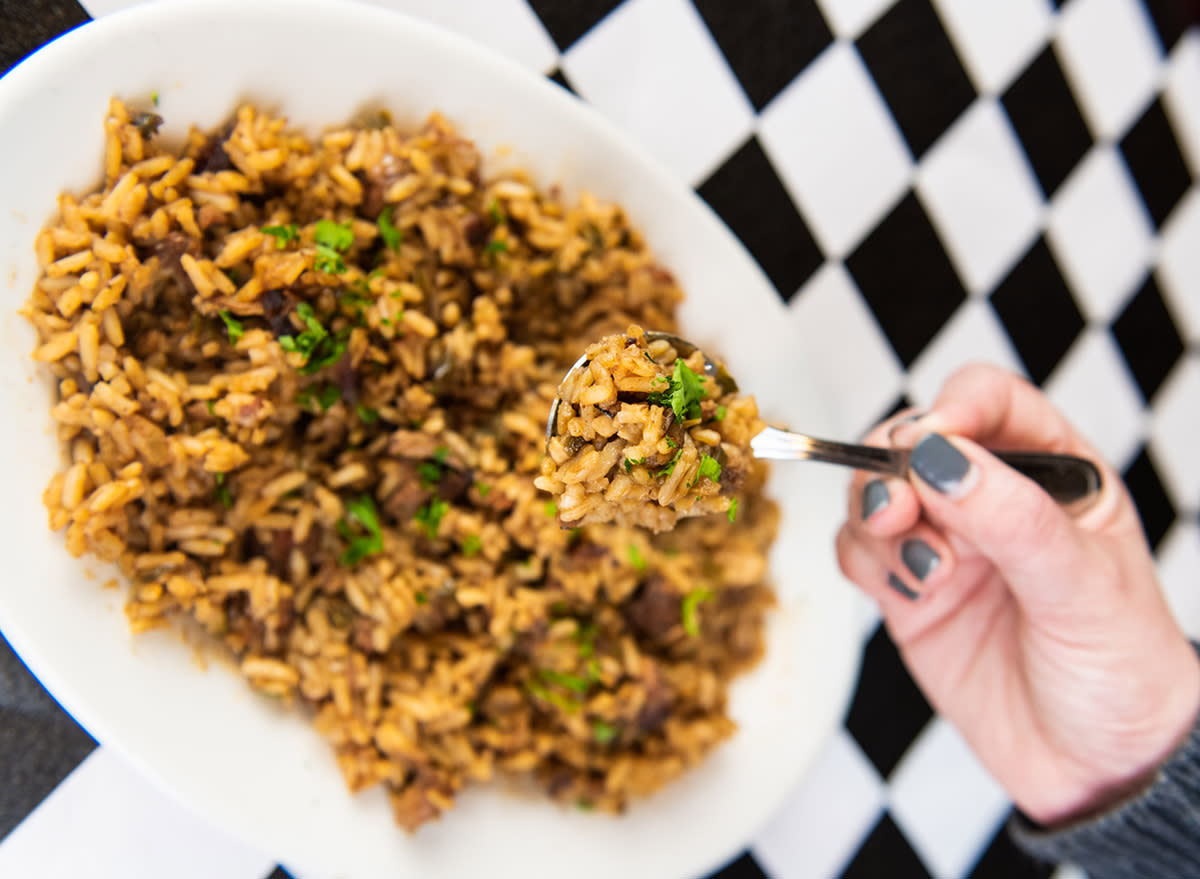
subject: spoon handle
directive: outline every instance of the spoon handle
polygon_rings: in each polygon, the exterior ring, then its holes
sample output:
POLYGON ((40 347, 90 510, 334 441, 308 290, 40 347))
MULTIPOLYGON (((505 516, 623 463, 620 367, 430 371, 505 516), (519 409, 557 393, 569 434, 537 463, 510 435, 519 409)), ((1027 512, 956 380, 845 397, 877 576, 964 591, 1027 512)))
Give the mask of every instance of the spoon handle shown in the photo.
MULTIPOLYGON (((751 441, 756 458, 781 460, 815 460, 893 476, 905 477, 908 473, 910 450, 848 444, 818 439, 801 434, 766 428, 751 441)), ((1092 462, 1076 456, 1050 453, 1001 451, 992 454, 1039 485, 1057 502, 1064 506, 1082 508, 1099 494, 1102 484, 1099 470, 1092 462)))

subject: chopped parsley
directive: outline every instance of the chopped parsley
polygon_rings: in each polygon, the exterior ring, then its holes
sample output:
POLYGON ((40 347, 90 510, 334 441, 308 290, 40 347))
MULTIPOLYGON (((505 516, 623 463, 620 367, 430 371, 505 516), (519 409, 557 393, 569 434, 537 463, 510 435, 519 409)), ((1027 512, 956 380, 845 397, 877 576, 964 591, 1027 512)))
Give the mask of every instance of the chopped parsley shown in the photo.
POLYGON ((707 455, 702 455, 697 474, 697 479, 706 477, 716 483, 720 478, 722 470, 721 464, 714 458, 707 455))
POLYGON ((380 235, 386 247, 393 251, 398 251, 402 240, 402 232, 392 223, 393 205, 386 205, 377 219, 377 226, 380 235))
POLYGON ((533 681, 527 681, 525 687, 530 694, 569 713, 573 713, 579 709, 579 704, 541 684, 533 681))
POLYGON ((352 566, 369 556, 382 552, 384 548, 382 532, 374 502, 369 495, 364 495, 357 499, 347 501, 345 505, 347 515, 337 523, 337 532, 349 544, 339 560, 342 565, 352 566))
POLYGON ((682 454, 683 449, 679 449, 670 462, 656 473, 656 476, 660 478, 664 478, 672 475, 679 460, 682 454))
POLYGON ((488 205, 487 210, 492 220, 495 225, 500 225, 506 222, 505 216, 497 200, 493 198, 488 205))
POLYGON ((298 335, 282 335, 277 339, 284 351, 301 353, 305 358, 305 363, 299 372, 303 374, 311 374, 340 360, 346 349, 350 330, 347 328, 332 336, 316 317, 311 304, 302 301, 296 308, 296 312, 305 325, 305 330, 298 335))
POLYGON ((379 412, 372 408, 366 407, 359 404, 356 408, 356 412, 360 419, 366 424, 372 424, 379 420, 379 412))
POLYGON ((244 326, 240 321, 233 317, 229 311, 225 310, 221 310, 217 313, 226 327, 230 343, 236 345, 237 343, 244 334, 244 326))
MULTIPOLYGON (((595 647, 595 639, 598 632, 597 626, 593 623, 589 623, 579 627, 576 633, 575 638, 578 644, 578 654, 580 658, 587 659, 591 658, 594 653, 595 647)), ((590 667, 589 674, 593 678, 597 676, 592 673, 590 667)))
POLYGON ((422 461, 416 467, 420 480, 421 488, 429 489, 441 479, 442 475, 442 469, 437 463, 426 461, 422 461))
POLYGON ((714 418, 718 421, 722 421, 725 419, 727 412, 727 407, 723 405, 717 407, 714 418))
POLYGON ((647 568, 647 563, 638 546, 633 543, 629 543, 627 550, 628 559, 631 565, 640 572, 644 572, 647 568))
POLYGON ((215 415, 215 401, 211 399, 206 401, 206 406, 207 410, 210 415, 215 415))
POLYGON ((558 511, 557 503, 551 500, 544 503, 543 510, 544 514, 549 518, 556 518, 558 511))
POLYGON ((433 452, 433 459, 439 464, 445 464, 449 454, 449 450, 447 446, 443 445, 438 445, 433 452))
POLYGON ((618 736, 618 729, 614 726, 602 720, 595 720, 592 725, 592 729, 593 737, 597 744, 606 745, 612 742, 618 736))
POLYGON ((318 385, 311 385, 301 390, 296 396, 296 400, 299 405, 307 407, 314 399, 318 402, 323 413, 327 411, 340 399, 341 393, 339 388, 331 383, 320 387, 318 392, 318 385))
POLYGON ((670 406, 679 420, 688 420, 700 417, 700 401, 707 396, 700 375, 691 370, 681 358, 676 358, 672 376, 667 381, 669 386, 666 390, 649 394, 646 400, 655 405, 670 406))
POLYGON ((475 488, 481 498, 486 498, 491 491, 491 487, 489 484, 481 482, 475 482, 475 488))
POLYGON ((738 507, 738 498, 733 498, 727 512, 728 520, 730 523, 734 523, 736 518, 738 507))
POLYGON ((713 593, 707 589, 700 588, 691 591, 684 597, 681 603, 681 621, 685 632, 690 636, 697 636, 700 631, 698 612, 699 605, 713 597, 713 593))
POLYGON ((492 254, 508 252, 509 248, 508 243, 502 240, 492 240, 485 246, 485 253, 492 254))
POLYGON ((635 459, 627 458, 624 459, 624 468, 626 473, 630 473, 633 466, 641 465, 646 461, 645 457, 635 459))
POLYGON ((477 555, 482 550, 482 542, 479 535, 472 534, 466 536, 463 540, 461 546, 464 556, 469 557, 477 555))
POLYGON ((299 235, 298 225, 294 224, 264 226, 260 231, 275 238, 275 243, 276 249, 284 249, 289 243, 298 239, 299 235))
POLYGON ((576 693, 583 694, 587 692, 591 684, 585 679, 576 675, 563 673, 548 669, 540 669, 539 674, 545 683, 562 687, 576 693))
POLYGON ((159 91, 152 91, 150 96, 152 103, 155 107, 159 106, 159 91))
POLYGON ((429 600, 427 596, 424 592, 416 592, 414 595, 414 599, 417 605, 423 605, 427 604, 429 600))
POLYGON ((342 255, 353 245, 354 237, 350 221, 341 224, 325 219, 316 222, 314 235, 317 251, 314 266, 317 270, 330 274, 339 274, 347 270, 342 255))
POLYGON ((226 481, 226 474, 222 472, 215 474, 215 495, 218 501, 227 509, 233 507, 233 500, 226 481))
POLYGON ((449 503, 443 499, 435 498, 425 505, 419 508, 414 515, 414 519, 420 528, 430 540, 436 539, 441 520, 449 509, 449 503))

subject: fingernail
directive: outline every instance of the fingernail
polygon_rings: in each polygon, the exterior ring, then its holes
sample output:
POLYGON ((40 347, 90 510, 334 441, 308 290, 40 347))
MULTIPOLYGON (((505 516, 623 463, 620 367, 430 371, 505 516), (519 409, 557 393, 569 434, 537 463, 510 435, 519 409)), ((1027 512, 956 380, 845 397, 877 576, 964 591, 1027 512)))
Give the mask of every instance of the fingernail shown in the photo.
POLYGON ((862 519, 865 520, 888 505, 890 501, 890 496, 888 488, 884 481, 880 479, 873 479, 864 486, 862 496, 862 519))
POLYGON ((900 553, 901 558, 907 568, 918 580, 923 581, 937 568, 941 560, 936 551, 922 540, 914 538, 903 542, 900 553))
POLYGON ((918 421, 930 413, 925 410, 919 410, 895 421, 888 429, 888 437, 890 442, 894 441, 896 431, 918 421))
POLYGON ((922 480, 941 493, 951 495, 961 493, 971 468, 970 461, 952 444, 941 435, 934 433, 928 433, 913 447, 909 464, 922 480))
POLYGON ((913 590, 898 577, 893 573, 889 572, 887 579, 888 585, 901 595, 906 598, 914 601, 919 598, 919 593, 913 590))

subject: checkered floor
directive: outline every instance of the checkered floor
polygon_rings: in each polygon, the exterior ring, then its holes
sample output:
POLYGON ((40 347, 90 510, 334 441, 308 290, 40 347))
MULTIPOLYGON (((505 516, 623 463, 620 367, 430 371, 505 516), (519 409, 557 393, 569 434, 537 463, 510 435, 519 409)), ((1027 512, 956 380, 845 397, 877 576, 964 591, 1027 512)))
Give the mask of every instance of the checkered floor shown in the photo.
MULTIPOLYGON (((1023 372, 1040 385, 1123 473, 1141 511, 1171 602, 1192 637, 1200 637, 1200 459, 1193 452, 1200 429, 1200 138, 1200 53, 1199 6, 1186 0, 1005 0, 489 0, 376 0, 458 29, 576 92, 641 142, 717 211, 761 264, 789 306, 796 337, 840 382, 837 416, 846 436, 854 436, 900 405, 929 403, 943 379, 963 361, 985 359, 1023 372)), ((1025 860, 1002 832, 1010 805, 948 725, 934 716, 871 610, 864 610, 864 669, 852 708, 800 791, 720 879, 844 877, 1067 877, 1081 874, 1025 860)), ((270 858, 225 840, 162 800, 57 711, 10 656, 0 655, 0 837, 0 876, 285 876, 270 858), (121 827, 151 821, 170 845, 146 848, 121 827)), ((1 0, 0 70, 86 15, 68 0, 29 5, 1 0)), ((129 4, 130 0, 85 2, 96 16, 129 4)))

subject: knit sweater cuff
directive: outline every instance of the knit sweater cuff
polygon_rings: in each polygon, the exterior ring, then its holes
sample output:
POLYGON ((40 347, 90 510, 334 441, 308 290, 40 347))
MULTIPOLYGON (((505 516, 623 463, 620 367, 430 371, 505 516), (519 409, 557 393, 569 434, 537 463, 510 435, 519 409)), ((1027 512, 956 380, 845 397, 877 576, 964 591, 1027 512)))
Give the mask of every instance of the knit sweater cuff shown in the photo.
POLYGON ((1017 844, 1035 858, 1052 863, 1072 863, 1085 869, 1095 879, 1200 876, 1200 717, 1187 739, 1158 771, 1146 789, 1097 816, 1052 829, 1040 828, 1018 813, 1009 821, 1009 832, 1017 844))

